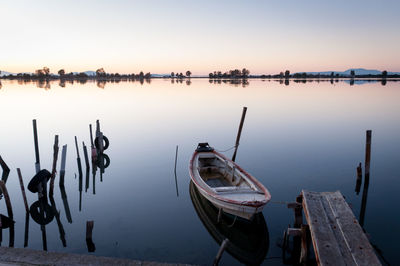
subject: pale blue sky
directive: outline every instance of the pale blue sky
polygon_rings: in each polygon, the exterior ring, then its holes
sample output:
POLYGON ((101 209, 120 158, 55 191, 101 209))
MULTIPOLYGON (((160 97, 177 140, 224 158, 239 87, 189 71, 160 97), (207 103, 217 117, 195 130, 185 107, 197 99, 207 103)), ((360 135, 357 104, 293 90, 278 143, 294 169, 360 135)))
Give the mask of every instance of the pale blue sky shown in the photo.
POLYGON ((189 69, 196 74, 205 74, 211 71, 246 67, 253 73, 276 73, 286 69, 301 71, 343 70, 355 67, 375 68, 381 70, 400 71, 400 55, 399 51, 400 1, 207 1, 128 1, 120 0, 108 1, 102 0, 92 1, 0 0, 0 22, 1 28, 0 51, 0 69, 14 72, 31 71, 46 65, 54 72, 61 68, 71 71, 83 71, 104 67, 108 72, 135 73, 141 70, 156 73, 183 72, 189 69))

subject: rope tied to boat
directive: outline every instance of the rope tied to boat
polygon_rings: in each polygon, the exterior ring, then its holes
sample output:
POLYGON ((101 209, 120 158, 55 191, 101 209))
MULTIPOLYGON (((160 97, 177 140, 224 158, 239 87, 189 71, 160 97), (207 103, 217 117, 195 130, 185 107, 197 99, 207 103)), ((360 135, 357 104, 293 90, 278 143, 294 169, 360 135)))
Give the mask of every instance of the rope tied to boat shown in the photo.
POLYGON ((214 149, 218 152, 222 152, 221 153, 227 152, 237 147, 237 145, 234 145, 234 146, 228 149, 224 150, 220 150, 214 149))

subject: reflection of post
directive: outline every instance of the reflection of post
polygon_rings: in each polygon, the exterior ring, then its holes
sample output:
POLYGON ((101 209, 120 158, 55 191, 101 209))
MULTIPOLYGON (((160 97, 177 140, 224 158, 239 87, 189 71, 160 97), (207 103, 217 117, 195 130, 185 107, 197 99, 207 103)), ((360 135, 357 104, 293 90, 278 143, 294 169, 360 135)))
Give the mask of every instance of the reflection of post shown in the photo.
POLYGON ((58 156, 59 147, 58 144, 58 135, 55 135, 55 139, 53 149, 53 161, 51 177, 50 186, 49 196, 52 197, 53 195, 54 187, 54 183, 56 172, 56 168, 58 156))
POLYGON ((213 263, 213 265, 218 265, 222 255, 224 251, 229 243, 229 239, 225 238, 227 239, 224 239, 217 254, 215 259, 213 263))
POLYGON ((62 151, 61 164, 60 176, 59 187, 64 186, 65 167, 66 163, 66 157, 67 149, 67 145, 63 145, 62 151))
POLYGON ((362 165, 360 161, 358 168, 357 166, 357 175, 356 186, 355 190, 358 196, 358 194, 359 194, 362 181, 362 165))
POLYGON ((243 126, 247 110, 247 107, 243 107, 242 115, 240 123, 236 140, 234 153, 232 159, 232 161, 235 161, 240 139, 243 126))
POLYGON ((53 197, 51 196, 49 197, 50 201, 52 210, 56 219, 60 235, 60 238, 62 242, 64 248, 66 246, 65 232, 63 226, 61 222, 60 216, 60 212, 57 210, 56 205, 56 204, 53 197))
POLYGON ((361 206, 359 221, 362 228, 364 225, 366 208, 368 193, 369 183, 370 173, 370 169, 371 149, 371 130, 367 130, 366 133, 366 145, 365 164, 364 185, 363 190, 361 206))
POLYGON ((38 143, 38 139, 37 128, 36 119, 34 119, 33 122, 33 128, 34 138, 35 154, 36 160, 35 165, 36 169, 36 173, 39 172, 40 168, 39 148, 38 143))
POLYGON ((61 196, 62 198, 65 211, 68 223, 72 223, 72 219, 71 215, 67 198, 67 196, 64 186, 60 187, 61 196))
POLYGON ((83 179, 82 174, 80 171, 79 178, 79 211, 81 211, 82 203, 82 177, 83 179))
POLYGON ((77 156, 77 162, 78 166, 79 176, 82 176, 82 169, 80 157, 79 152, 77 140, 77 138, 75 135, 75 141, 77 156))
POLYGON ((94 225, 94 221, 87 221, 86 226, 86 240, 88 251, 89 252, 94 252, 96 248, 95 249, 95 244, 93 242, 92 237, 92 233, 94 225))
POLYGON ((177 175, 176 170, 177 164, 178 148, 178 144, 176 147, 175 165, 174 170, 175 179, 176 189, 177 197, 179 197, 178 186, 177 179, 177 175))
POLYGON ((27 247, 28 245, 29 228, 29 218, 30 220, 29 212, 26 213, 25 226, 24 242, 24 247, 27 247))

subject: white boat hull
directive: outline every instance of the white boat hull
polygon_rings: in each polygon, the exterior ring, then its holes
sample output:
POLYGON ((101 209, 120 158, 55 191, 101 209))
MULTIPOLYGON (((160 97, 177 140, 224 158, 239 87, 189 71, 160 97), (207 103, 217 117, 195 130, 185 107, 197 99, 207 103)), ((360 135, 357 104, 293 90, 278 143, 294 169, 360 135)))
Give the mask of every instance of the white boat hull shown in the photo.
POLYGON ((193 182, 202 196, 203 196, 217 208, 227 213, 250 220, 255 214, 261 212, 265 204, 270 200, 271 196, 269 192, 261 183, 235 163, 221 154, 215 151, 207 145, 206 150, 202 147, 199 151, 199 148, 195 151, 190 162, 189 171, 193 182))

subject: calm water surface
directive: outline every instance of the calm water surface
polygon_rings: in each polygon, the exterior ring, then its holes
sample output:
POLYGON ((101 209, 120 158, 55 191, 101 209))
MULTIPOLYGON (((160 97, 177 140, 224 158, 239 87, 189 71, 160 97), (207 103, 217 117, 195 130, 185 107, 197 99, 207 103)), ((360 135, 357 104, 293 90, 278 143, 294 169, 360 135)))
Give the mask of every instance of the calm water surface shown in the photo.
MULTIPOLYGON (((2 81, 0 92, 1 129, 0 134, 0 154, 11 169, 7 185, 14 211, 15 229, 15 247, 23 247, 25 234, 25 213, 16 168, 21 168, 25 186, 35 173, 35 159, 32 128, 32 119, 37 119, 41 162, 42 168, 51 169, 54 135, 60 135, 60 145, 68 144, 65 187, 72 223, 68 222, 57 178, 54 199, 65 234, 66 248, 62 243, 56 218, 46 225, 48 251, 88 253, 85 239, 86 221, 94 220, 93 240, 96 246, 95 255, 122 257, 135 259, 202 264, 210 265, 220 247, 199 213, 198 207, 211 210, 206 215, 212 215, 212 209, 203 204, 194 204, 188 171, 188 161, 198 142, 207 141, 219 151, 233 147, 243 105, 248 106, 248 110, 236 161, 263 183, 272 193, 272 201, 264 209, 259 232, 268 240, 264 265, 280 265, 281 249, 277 246, 287 225, 293 223, 293 212, 277 202, 293 201, 302 189, 318 191, 341 191, 351 205, 358 219, 362 196, 355 193, 356 167, 359 162, 364 162, 365 130, 372 129, 372 150, 371 175, 364 226, 373 243, 381 249, 386 259, 393 264, 400 263, 396 254, 400 232, 396 229, 400 223, 396 196, 400 188, 399 157, 400 137, 400 83, 389 82, 383 87, 379 82, 352 86, 344 82, 332 84, 328 82, 284 85, 273 81, 251 80, 246 87, 223 84, 211 84, 206 80, 193 79, 191 85, 172 83, 168 80, 152 80, 151 84, 134 82, 107 83, 103 89, 91 82, 60 87, 57 81, 40 89, 35 83, 19 84, 15 81, 2 81), (111 142, 106 152, 111 161, 101 178, 98 171, 94 180, 95 195, 93 191, 93 178, 90 174, 89 187, 85 192, 85 170, 79 211, 79 181, 74 136, 78 138, 80 156, 83 160, 82 140, 90 147, 89 124, 95 124, 96 118, 101 121, 101 129, 111 142), (179 150, 177 165, 177 194, 174 173, 175 148, 178 144, 179 150)), ((41 226, 30 217, 28 248, 43 249, 41 226)), ((221 261, 222 265, 240 264, 238 259, 225 251, 221 261)), ((8 246, 9 230, 3 230, 2 245, 8 246)), ((29 206, 37 199, 37 195, 27 192, 29 206)), ((1 214, 8 214, 3 199, 0 203, 1 214)), ((267 243, 249 231, 259 243, 267 243)))

